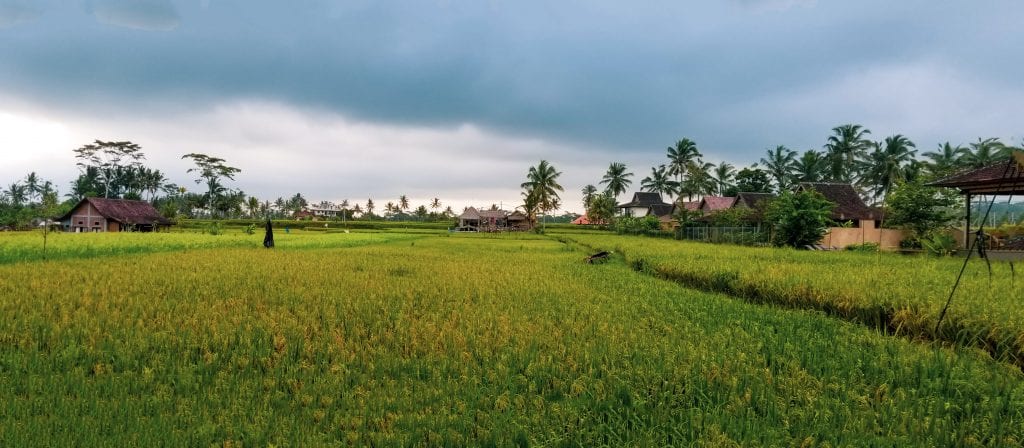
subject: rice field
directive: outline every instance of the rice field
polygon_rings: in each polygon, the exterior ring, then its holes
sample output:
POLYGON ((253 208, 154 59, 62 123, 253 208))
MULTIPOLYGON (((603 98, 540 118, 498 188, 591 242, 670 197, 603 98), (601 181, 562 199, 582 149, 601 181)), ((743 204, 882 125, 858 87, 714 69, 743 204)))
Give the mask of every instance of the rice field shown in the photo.
POLYGON ((595 249, 614 250, 633 268, 700 289, 723 292, 753 302, 796 308, 819 310, 895 334, 983 348, 995 357, 1024 367, 1024 279, 1020 267, 1007 262, 991 262, 991 277, 985 260, 971 259, 941 327, 936 334, 938 318, 963 264, 963 258, 907 256, 886 253, 820 252, 772 248, 754 248, 628 236, 584 234, 561 234, 562 239, 595 249))
MULTIPOLYGON (((297 234, 280 239, 276 250, 259 248, 260 236, 148 235, 86 239, 95 249, 76 252, 69 234, 64 257, 46 260, 8 255, 0 266, 0 436, 1 446, 199 446, 690 446, 1019 446, 1024 440, 1024 376, 1015 366, 992 361, 983 351, 961 347, 940 347, 893 337, 813 311, 765 307, 718 294, 700 292, 635 271, 625 263, 585 264, 578 246, 532 235, 297 234)), ((6 249, 25 236, 0 235, 0 248, 6 249)))

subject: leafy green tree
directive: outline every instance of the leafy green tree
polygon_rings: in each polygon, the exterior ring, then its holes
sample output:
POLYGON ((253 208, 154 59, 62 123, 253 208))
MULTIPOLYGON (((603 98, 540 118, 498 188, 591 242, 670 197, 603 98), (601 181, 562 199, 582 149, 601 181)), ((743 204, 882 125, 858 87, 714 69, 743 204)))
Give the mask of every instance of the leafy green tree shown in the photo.
POLYGON ((924 186, 922 182, 918 181, 898 183, 886 199, 886 218, 888 223, 909 230, 913 233, 912 238, 919 243, 924 240, 932 237, 935 231, 952 223, 958 215, 957 205, 958 199, 954 191, 924 186))
POLYGON ((767 150, 765 158, 761 158, 760 163, 764 165, 768 173, 774 179, 777 190, 781 192, 789 187, 792 179, 796 160, 796 153, 781 144, 772 149, 767 150))
POLYGON ((617 198, 620 194, 626 191, 633 181, 627 179, 633 176, 633 173, 627 172, 627 168, 625 164, 617 162, 612 162, 607 171, 600 182, 600 184, 605 184, 605 192, 611 193, 612 196, 617 198))
POLYGON ((650 176, 644 178, 641 182, 641 188, 645 191, 658 193, 670 197, 676 193, 677 187, 676 182, 672 181, 664 164, 658 167, 653 169, 650 176))
POLYGON ((765 215, 766 222, 773 226, 772 243, 778 246, 788 246, 799 248, 815 244, 823 237, 829 227, 831 212, 835 204, 827 200, 819 192, 808 190, 794 192, 786 190, 768 205, 765 215))
POLYGON ((828 180, 836 182, 852 182, 857 176, 855 169, 857 160, 862 158, 871 146, 871 141, 865 137, 872 132, 860 125, 846 124, 832 128, 833 135, 829 137, 825 146, 828 169, 828 180))
POLYGON ((607 193, 603 193, 594 196, 586 210, 587 218, 594 223, 604 223, 609 224, 613 222, 617 205, 615 198, 607 193))
POLYGON ((425 220, 427 216, 429 213, 427 207, 423 205, 419 205, 414 211, 415 216, 420 220, 425 220))
POLYGON ((735 176, 736 185, 734 190, 731 191, 727 190, 726 196, 733 196, 739 192, 744 192, 767 193, 771 192, 771 182, 767 172, 759 168, 755 164, 750 167, 741 169, 735 176))
POLYGON ((75 157, 79 160, 76 164, 83 170, 89 167, 95 168, 98 177, 103 186, 104 198, 110 197, 112 183, 118 178, 118 174, 125 174, 125 168, 141 166, 141 162, 145 157, 139 145, 128 141, 115 141, 107 142, 99 140, 74 150, 75 157))
POLYGON ((225 179, 234 180, 234 176, 242 170, 227 165, 223 159, 198 153, 189 153, 182 156, 182 159, 191 159, 197 167, 186 170, 190 173, 194 172, 198 174, 198 178, 194 181, 198 184, 206 181, 207 191, 206 201, 212 217, 219 208, 224 209, 218 206, 225 194, 229 192, 221 183, 221 179, 225 179))

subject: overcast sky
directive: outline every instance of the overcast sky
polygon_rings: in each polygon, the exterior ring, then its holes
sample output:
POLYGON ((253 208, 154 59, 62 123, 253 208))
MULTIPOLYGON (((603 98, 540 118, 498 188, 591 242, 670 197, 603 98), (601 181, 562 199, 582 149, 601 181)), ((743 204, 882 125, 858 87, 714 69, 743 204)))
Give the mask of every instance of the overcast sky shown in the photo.
POLYGON ((610 161, 625 162, 634 174, 634 188, 654 165, 666 163, 665 148, 684 136, 696 141, 707 161, 747 166, 780 143, 796 150, 820 149, 834 126, 855 122, 870 129, 875 140, 900 132, 929 152, 941 142, 966 143, 988 136, 1019 145, 1024 134, 1024 26, 1024 1, 861 1, 744 0, 639 2, 456 0, 387 1, 55 0, 0 0, 0 181, 4 186, 34 170, 66 192, 77 171, 72 150, 94 140, 130 140, 141 145, 151 166, 162 170, 173 181, 197 189, 180 155, 198 151, 223 158, 243 170, 231 186, 266 200, 301 192, 309 199, 383 204, 405 193, 416 206, 435 196, 459 211, 464 205, 520 205, 519 186, 530 166, 545 158, 561 171, 565 209, 581 211, 579 190, 587 183, 597 184, 610 161))

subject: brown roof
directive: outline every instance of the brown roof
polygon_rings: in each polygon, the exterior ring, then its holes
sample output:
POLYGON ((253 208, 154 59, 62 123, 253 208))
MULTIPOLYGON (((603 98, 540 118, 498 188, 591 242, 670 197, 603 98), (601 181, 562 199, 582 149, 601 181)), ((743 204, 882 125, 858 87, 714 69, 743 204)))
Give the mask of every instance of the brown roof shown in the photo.
POLYGON ((715 211, 730 209, 736 201, 736 197, 705 196, 701 201, 700 209, 705 209, 708 211, 715 211))
POLYGON ((772 193, 744 192, 738 192, 736 198, 736 204, 742 204, 753 209, 759 209, 764 207, 768 201, 770 201, 776 197, 776 195, 772 193))
POLYGON ((952 175, 929 184, 931 186, 959 188, 963 193, 991 193, 1020 194, 1024 193, 1024 154, 1017 151, 1013 157, 980 168, 961 171, 952 175), (1018 158, 1018 163, 1014 163, 1013 158, 1018 158))
POLYGON ((470 206, 458 217, 461 219, 480 219, 480 214, 474 207, 470 206))
POLYGON ((829 201, 835 204, 832 213, 832 219, 838 220, 865 219, 875 219, 875 215, 872 209, 867 206, 851 184, 847 183, 808 182, 806 183, 801 183, 797 186, 797 190, 806 190, 817 191, 829 201))
POLYGON ((59 219, 63 220, 70 217, 74 211, 87 202, 91 204, 105 218, 125 224, 150 225, 170 225, 171 221, 163 216, 149 203, 145 201, 101 198, 85 198, 59 219))
POLYGON ((484 218, 505 219, 507 215, 507 212, 500 210, 482 210, 478 212, 480 217, 480 218, 484 218))

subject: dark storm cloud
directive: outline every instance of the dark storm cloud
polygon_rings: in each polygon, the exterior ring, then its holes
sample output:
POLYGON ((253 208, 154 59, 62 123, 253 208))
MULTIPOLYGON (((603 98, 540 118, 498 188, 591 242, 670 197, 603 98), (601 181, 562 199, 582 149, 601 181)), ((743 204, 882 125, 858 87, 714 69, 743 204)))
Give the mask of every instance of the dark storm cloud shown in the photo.
MULTIPOLYGON (((936 112, 946 125, 971 122, 972 110, 934 111, 953 87, 966 86, 1005 109, 1004 100, 1021 95, 1019 49, 1024 43, 1013 20, 1024 12, 1024 5, 1011 1, 957 4, 914 1, 817 2, 794 0, 735 0, 724 2, 519 2, 489 1, 351 2, 151 1, 93 0, 78 10, 54 4, 34 21, 5 29, 0 54, 0 86, 33 98, 90 113, 148 113, 163 108, 204 109, 225 101, 254 98, 334 111, 359 120, 405 125, 454 127, 468 122, 502 134, 522 135, 621 152, 646 152, 661 158, 665 146, 684 135, 696 139, 711 157, 741 162, 756 160, 767 146, 820 147, 832 126, 850 122, 914 133, 901 125, 928 121, 936 112), (908 98, 902 83, 934 85, 937 91, 908 98), (930 79, 906 79, 900 73, 913 73, 930 79), (935 74, 931 68, 948 69, 952 74, 935 74), (935 82, 957 79, 955 86, 935 82), (861 83, 862 78, 888 82, 861 83), (919 101, 930 94, 935 102, 919 101)), ((956 129, 947 129, 951 135, 911 135, 923 140, 957 139, 956 129)), ((967 128, 998 132, 1000 124, 991 123, 967 128)))

